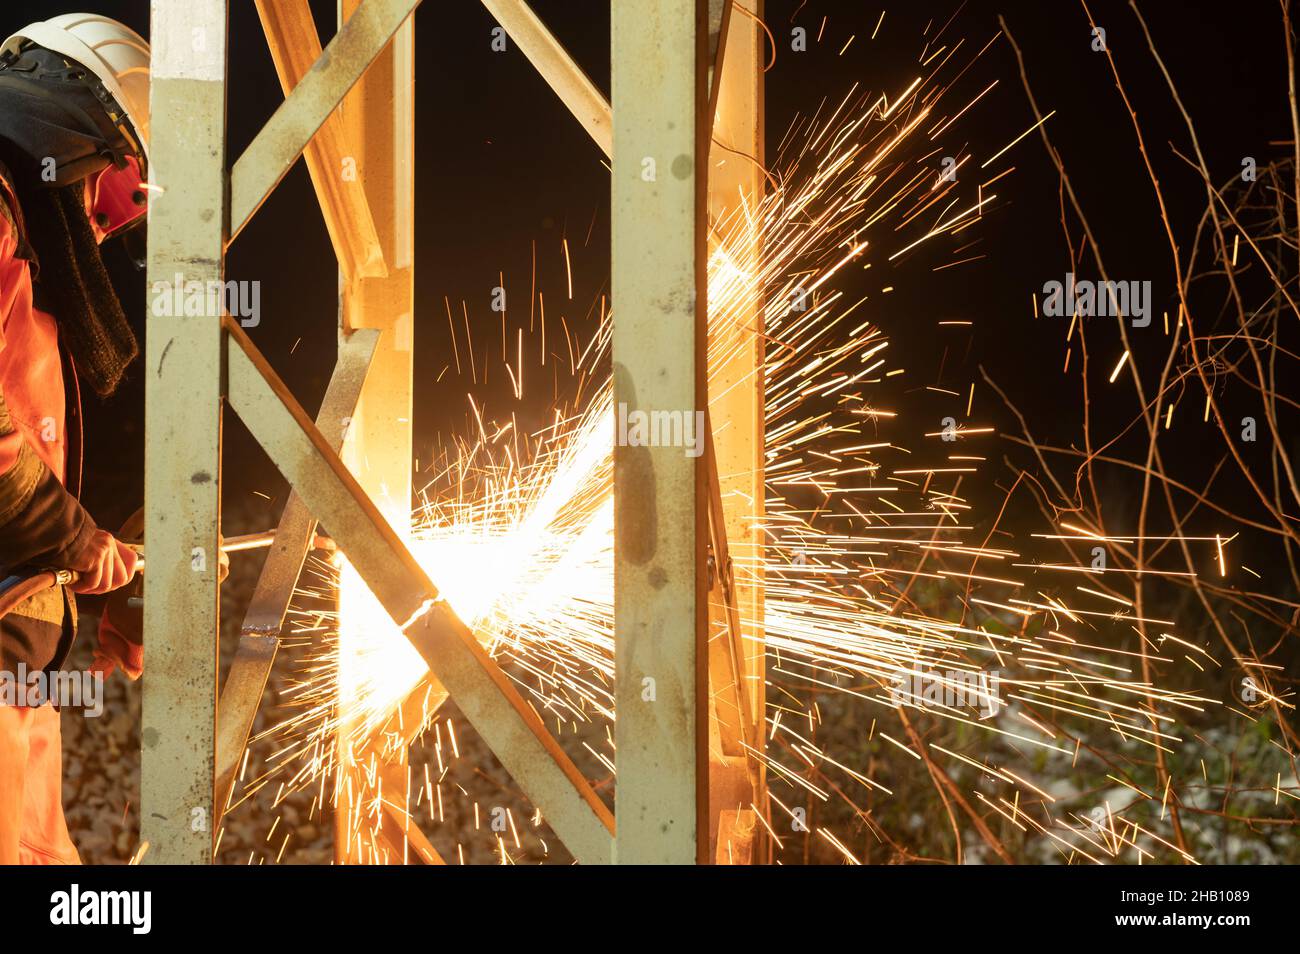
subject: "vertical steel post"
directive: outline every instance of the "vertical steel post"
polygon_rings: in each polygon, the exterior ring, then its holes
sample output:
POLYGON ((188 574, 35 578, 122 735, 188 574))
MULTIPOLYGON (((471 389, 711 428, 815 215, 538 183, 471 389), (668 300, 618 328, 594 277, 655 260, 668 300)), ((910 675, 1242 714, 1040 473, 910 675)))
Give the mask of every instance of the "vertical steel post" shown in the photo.
POLYGON ((174 314, 177 297, 223 279, 223 257, 228 215, 225 164, 227 0, 152 0, 151 182, 153 189, 149 212, 148 311, 146 344, 145 477, 146 527, 149 555, 144 622, 148 673, 143 686, 141 799, 142 839, 150 844, 144 860, 151 863, 198 864, 211 862, 215 814, 213 777, 217 663, 222 367, 222 331, 219 299, 203 294, 207 307, 203 315, 174 314))
POLYGON ((615 860, 619 863, 693 863, 708 860, 707 586, 705 556, 708 517, 705 455, 692 456, 684 438, 696 430, 705 408, 706 246, 705 187, 709 134, 707 123, 707 3, 702 0, 620 0, 612 5, 612 258, 614 401, 616 729, 617 770, 615 860), (648 440, 652 424, 670 430, 678 422, 677 443, 648 440))
MULTIPOLYGON (((354 170, 364 189, 388 267, 386 277, 361 277, 341 287, 341 334, 357 328, 377 328, 381 332, 371 368, 345 441, 343 459, 393 527, 403 536, 410 524, 412 449, 413 206, 414 175, 413 132, 414 73, 413 20, 408 20, 345 98, 342 105, 347 169, 354 170)), ((349 821, 359 798, 367 807, 377 794, 362 772, 353 771, 351 800, 342 786, 336 811, 336 859, 341 862, 382 861, 349 841, 349 821)), ((401 756, 399 771, 390 773, 384 784, 384 799, 406 805, 405 755, 401 756)), ((360 4, 360 0, 339 0, 339 22, 341 26, 360 4)), ((351 727, 340 727, 340 766, 352 762, 346 740, 351 727)), ((404 860, 400 854, 386 858, 393 863, 404 860)), ((348 625, 345 606, 341 625, 348 625)), ((403 844, 390 846, 401 854, 403 844)))
MULTIPOLYGON (((710 409, 714 427, 718 475, 743 636, 742 685, 749 698, 749 710, 757 724, 754 738, 760 748, 765 737, 765 661, 763 621, 764 407, 764 288, 756 282, 748 300, 733 304, 710 328, 710 353, 716 360, 709 370, 710 409)), ((758 210, 765 191, 764 156, 764 34, 759 23, 763 15, 763 0, 724 0, 729 6, 724 14, 712 94, 715 105, 708 185, 708 210, 712 236, 726 242, 726 253, 737 271, 761 275, 762 248, 758 210)), ((748 810, 750 803, 765 813, 764 771, 760 758, 714 759, 711 817, 716 823, 719 811, 748 810), (743 794, 746 804, 735 804, 743 794)), ((728 845, 718 844, 718 856, 728 858, 728 845)))

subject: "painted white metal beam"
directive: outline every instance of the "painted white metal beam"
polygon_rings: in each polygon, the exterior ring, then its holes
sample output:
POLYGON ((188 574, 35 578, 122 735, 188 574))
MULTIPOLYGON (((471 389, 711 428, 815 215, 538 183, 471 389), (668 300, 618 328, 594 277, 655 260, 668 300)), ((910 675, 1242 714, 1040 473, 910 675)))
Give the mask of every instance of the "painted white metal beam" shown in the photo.
POLYGON ((154 0, 152 5, 151 180, 153 194, 148 213, 148 293, 150 297, 145 350, 145 530, 150 556, 145 584, 144 626, 147 673, 143 686, 141 794, 141 839, 149 845, 143 861, 164 864, 203 864, 211 862, 216 816, 214 809, 214 750, 216 711, 221 451, 222 321, 218 302, 206 294, 207 311, 200 315, 166 315, 177 281, 181 292, 222 280, 226 222, 225 131, 227 0, 154 0))
POLYGON ((612 176, 612 259, 614 400, 621 436, 639 420, 675 419, 683 426, 678 446, 633 446, 634 440, 618 440, 614 449, 617 828, 614 857, 619 864, 658 863, 689 864, 708 860, 707 781, 708 774, 707 593, 705 549, 708 519, 706 461, 704 453, 706 283, 705 184, 709 131, 707 124, 707 3, 703 0, 619 0, 612 8, 612 82, 614 126, 612 176), (692 432, 698 453, 683 445, 692 432))

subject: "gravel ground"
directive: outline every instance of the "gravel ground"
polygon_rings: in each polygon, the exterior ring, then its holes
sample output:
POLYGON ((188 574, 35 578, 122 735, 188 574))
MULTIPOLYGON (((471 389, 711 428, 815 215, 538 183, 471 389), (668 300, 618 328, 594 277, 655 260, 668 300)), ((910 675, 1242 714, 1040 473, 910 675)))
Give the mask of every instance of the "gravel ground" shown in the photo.
MULTIPOLYGON (((63 799, 68 828, 85 864, 112 864, 130 861, 139 844, 140 738, 141 686, 148 678, 146 652, 146 673, 139 682, 131 682, 119 673, 105 681, 103 713, 95 719, 73 710, 62 715, 64 771, 63 799)), ((294 833, 281 861, 285 863, 328 864, 332 858, 331 820, 310 816, 311 796, 290 795, 278 813, 281 817, 271 844, 266 838, 276 817, 269 808, 275 792, 267 791, 228 814, 219 846, 219 863, 243 863, 274 860, 287 829, 294 833)), ((237 643, 237 631, 264 557, 256 554, 236 554, 222 592, 221 671, 223 678, 237 643)), ((274 525, 275 502, 256 497, 242 506, 227 503, 224 516, 228 534, 254 532, 274 525)), ((86 668, 91 662, 99 611, 98 600, 82 600, 81 629, 67 668, 86 668)), ((279 655, 254 731, 266 729, 279 702, 279 688, 287 683, 296 655, 288 651, 279 655)), ((255 777, 265 753, 255 751, 248 768, 248 777, 255 777)))
MULTIPOLYGON (((412 814, 447 863, 501 863, 533 863, 564 864, 573 860, 544 822, 534 819, 534 810, 484 743, 466 723, 453 703, 447 702, 422 740, 411 747, 412 814), (492 827, 493 817, 507 820, 499 839, 492 827)), ((71 709, 63 712, 64 806, 69 829, 85 864, 121 864, 131 860, 139 845, 141 687, 148 678, 147 660, 145 676, 134 684, 119 673, 106 680, 102 714, 94 719, 71 709)), ((329 864, 333 858, 333 812, 314 804, 317 789, 287 793, 277 806, 278 780, 249 795, 239 784, 218 845, 217 862, 227 864, 329 864)), ((264 558, 259 554, 237 554, 222 592, 221 672, 223 679, 237 644, 237 630, 264 558)), ((253 729, 256 736, 292 712, 285 691, 310 648, 310 639, 291 640, 280 651, 253 729)), ((613 778, 583 744, 604 752, 603 728, 568 727, 560 742, 611 804, 613 778)), ((229 534, 251 532, 273 525, 273 502, 258 500, 236 512, 228 504, 224 515, 229 534)), ((89 667, 98 623, 98 601, 82 600, 81 631, 67 668, 89 667)), ((283 744, 267 737, 251 745, 243 779, 259 779, 272 765, 283 744)))
MULTIPOLYGON (((122 864, 131 858, 138 844, 140 743, 139 739, 140 687, 118 674, 104 682, 103 712, 93 719, 76 710, 63 710, 61 720, 64 765, 63 800, 68 828, 85 864, 122 864)), ((89 667, 97 618, 83 616, 80 635, 67 669, 89 667)))
MULTIPOLYGON (((412 810, 418 824, 448 863, 500 864, 502 845, 511 863, 565 864, 573 860, 546 824, 534 824, 534 810, 487 747, 449 701, 440 712, 436 724, 411 750, 412 810), (496 809, 506 809, 508 824, 499 844, 490 826, 496 809), (427 799, 424 780, 441 790, 441 798, 427 799), (453 726, 459 759, 452 756, 448 722, 453 726), (440 769, 438 740, 443 748, 440 769)), ((122 864, 130 860, 139 844, 140 731, 141 682, 132 683, 117 673, 105 683, 103 713, 94 719, 72 710, 63 712, 64 806, 69 829, 85 864, 122 864)), ((313 792, 293 792, 275 806, 275 784, 264 787, 245 802, 237 788, 235 808, 226 816, 217 861, 226 864, 329 864, 333 859, 333 812, 313 807, 313 792)), ((270 726, 281 702, 279 689, 289 679, 298 653, 291 648, 281 652, 256 725, 257 732, 270 726)), ((580 735, 569 734, 564 742, 589 777, 601 778, 602 769, 580 744, 588 740, 595 748, 599 738, 590 730, 580 735)), ((69 668, 89 666, 96 618, 86 616, 69 668)), ((278 746, 267 738, 253 745, 244 777, 257 778, 278 746)), ((601 788, 612 796, 612 783, 607 777, 601 788)))

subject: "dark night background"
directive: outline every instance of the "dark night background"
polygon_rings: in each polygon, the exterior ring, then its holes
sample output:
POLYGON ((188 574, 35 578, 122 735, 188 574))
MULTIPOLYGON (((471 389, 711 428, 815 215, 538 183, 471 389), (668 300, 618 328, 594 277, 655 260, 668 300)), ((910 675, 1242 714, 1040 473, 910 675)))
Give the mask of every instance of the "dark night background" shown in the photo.
MULTIPOLYGON (((568 366, 560 318, 584 341, 592 332, 609 279, 609 175, 601 153, 520 53, 491 51, 493 20, 478 0, 432 0, 416 13, 416 171, 415 457, 421 468, 466 427, 469 381, 462 302, 474 335, 475 397, 493 418, 517 415, 522 429, 550 421, 554 370, 568 366), (530 324, 529 288, 534 249, 553 359, 543 367, 539 339, 525 336, 527 389, 517 402, 501 361, 501 317, 490 310, 492 290, 503 278, 509 296, 508 341, 530 324), (565 295, 565 239, 572 258, 573 294, 565 295)), ((1030 83, 1042 112, 1057 111, 1047 126, 1102 249, 1111 279, 1152 282, 1152 327, 1129 335, 1150 394, 1168 346, 1160 315, 1178 308, 1169 244, 1130 120, 1105 56, 1095 51, 1081 0, 869 0, 766 0, 766 20, 777 50, 766 80, 768 162, 795 118, 837 105, 850 90, 894 95, 930 71, 918 62, 940 29, 943 43, 964 42, 944 80, 966 67, 938 108, 950 116, 995 81, 997 85, 939 139, 948 153, 964 146, 977 166, 1035 123, 1011 45, 1002 37, 972 64, 967 62, 997 35, 1001 13, 1024 53, 1030 83), (807 29, 808 51, 790 50, 791 28, 807 29)), ((1020 426, 980 377, 982 366, 1021 410, 1040 442, 1079 448, 1084 408, 1076 352, 1065 376, 1065 319, 1032 319, 1031 296, 1069 271, 1097 278, 1090 255, 1073 264, 1061 225, 1061 180, 1035 131, 979 179, 963 171, 963 198, 986 176, 1012 165, 978 224, 888 262, 899 243, 894 215, 869 231, 871 270, 846 268, 835 283, 890 338, 889 365, 908 371, 864 395, 908 418, 887 436, 914 450, 947 413, 965 422, 966 388, 977 381, 971 424, 993 426, 1002 435, 971 442, 990 462, 958 489, 971 503, 972 540, 983 540, 1015 476, 1005 460, 1034 471, 1031 454, 1010 441, 1020 426), (928 385, 960 392, 960 400, 925 390, 928 385)), ((1194 121, 1214 182, 1229 182, 1249 155, 1261 167, 1294 154, 1278 0, 1138 0, 1154 40, 1194 121)), ((249 333, 310 413, 325 390, 336 348, 337 286, 333 254, 304 164, 298 164, 240 236, 227 257, 227 278, 261 281, 261 323, 249 333)), ((1200 177, 1172 152, 1189 150, 1188 134, 1127 0, 1086 0, 1115 58, 1167 198, 1173 233, 1188 242, 1207 203, 1200 177)), ((107 403, 87 402, 86 504, 102 526, 115 527, 142 503, 143 373, 137 365, 121 392, 107 403)), ((283 99, 252 0, 231 0, 228 161, 234 161, 283 99)), ((273 527, 287 486, 233 414, 225 418, 224 531, 234 534, 273 527)), ((532 6, 602 90, 609 95, 609 0, 531 0, 532 6)), ((1088 325, 1093 433, 1102 442, 1129 427, 1137 406, 1131 381, 1105 382, 1122 350, 1113 321, 1088 325)), ((65 791, 80 844, 92 860, 129 858, 136 832, 120 797, 130 786, 116 780, 93 799, 65 791), (108 817, 123 819, 90 849, 108 817)), ((1225 452, 1216 428, 1201 421, 1199 382, 1158 444, 1176 480, 1201 488, 1225 452)), ((82 9, 118 18, 148 36, 149 0, 10 1, 0 8, 0 38, 31 20, 82 9)), ((86 776, 119 772, 139 745, 126 702, 118 702, 123 728, 67 737, 66 752, 106 753, 102 773, 89 761, 86 776)), ((1295 601, 1281 542, 1244 539, 1233 544, 1232 560, 1263 571, 1262 598, 1295 601)), ((934 832, 941 808, 904 770, 891 824, 915 824, 918 857, 947 837, 934 832)), ((1134 528, 1140 476, 1110 467, 1098 479, 1105 520, 1112 535, 1134 528)), ((875 760, 861 729, 876 716, 841 700, 822 726, 827 743, 875 760)), ((1045 518, 1023 487, 998 525, 1029 560, 1026 535, 1045 529, 1045 518)), ((144 334, 145 287, 119 248, 106 251, 131 321, 144 334)), ((1205 614, 1183 594, 1151 584, 1160 616, 1178 613, 1191 640, 1208 642, 1205 614)), ((1212 335, 1221 305, 1212 280, 1192 288, 1199 335, 1212 335)), ((1253 499, 1236 475, 1213 484, 1215 500, 1250 517, 1253 499)), ((223 859, 243 863, 266 849, 260 828, 223 842, 223 859)), ((237 562, 222 592, 226 629, 241 618, 230 592, 251 579, 252 557, 237 562)), ((1259 413, 1258 398, 1246 387, 1222 388, 1224 419, 1259 413)), ((1199 680, 1196 688, 1226 698, 1238 673, 1230 665, 1199 680)), ((1218 534, 1226 521, 1195 506, 1182 532, 1218 534)), ((1283 439, 1295 445, 1294 386, 1281 379, 1283 439)), ((919 138, 897 160, 937 168, 941 155, 919 138)), ((1267 472, 1273 447, 1265 440, 1239 448, 1256 473, 1267 472)), ((1142 460, 1145 430, 1138 427, 1112 449, 1119 458, 1142 460)), ((334 33, 335 2, 312 0, 323 42, 334 33)), ((1299 332, 1284 311, 1278 349, 1300 355, 1299 332)), ((329 838, 318 833, 295 841, 318 853, 301 859, 329 860, 329 838)), ((1295 620, 1255 630, 1262 647, 1295 630, 1295 620)), ((1257 857, 1294 858, 1293 835, 1284 835, 1257 857)), ((1236 745, 1243 736, 1207 720, 1211 737, 1236 745)), ((863 829, 864 857, 893 859, 863 829)), ((1167 513, 1157 506, 1148 533, 1169 533, 1167 513)), ((1294 672, 1294 642, 1273 661, 1294 672)), ((1178 771, 1213 782, 1202 761, 1178 771)), ((1283 278, 1295 285, 1295 256, 1290 249, 1283 278)), ((1072 487, 1072 463, 1058 456, 1059 472, 1072 487)), ((1241 782, 1272 787, 1272 771, 1241 782)), ((1178 669, 1178 686, 1201 673, 1178 669)), ((1070 217, 1076 253, 1081 230, 1070 217)))
MULTIPOLYGON (((533 241, 550 322, 563 315, 573 328, 591 330, 591 306, 608 287, 609 179, 598 150, 519 53, 490 51, 491 16, 474 0, 432 4, 417 13, 416 244, 416 458, 426 463, 439 436, 464 421, 466 381, 443 371, 452 361, 444 296, 463 330, 460 308, 465 301, 482 369, 484 351, 499 353, 500 329, 488 299, 502 272, 513 304, 511 327, 523 321, 533 241), (574 300, 564 301, 563 237, 573 256, 574 300)), ((1097 231, 1114 277, 1153 281, 1156 317, 1175 300, 1168 250, 1129 123, 1104 58, 1090 49, 1090 27, 1080 5, 1069 0, 891 3, 878 38, 868 39, 882 11, 879 3, 768 0, 767 21, 779 48, 766 85, 769 158, 793 117, 816 110, 823 97, 837 103, 853 82, 868 90, 899 90, 918 74, 925 32, 948 22, 945 41, 964 37, 972 53, 994 36, 1002 12, 1026 55, 1029 75, 1042 110, 1058 110, 1049 128, 1097 231), (805 54, 789 51, 791 26, 806 26, 811 45, 805 54)), ((983 364, 1047 436, 1068 442, 1078 431, 1078 401, 1061 374, 1063 328, 1029 320, 1030 294, 1069 268, 1059 217, 1058 179, 1035 133, 1009 154, 1017 170, 998 184, 999 201, 972 233, 981 262, 930 273, 958 241, 899 266, 894 295, 877 298, 874 319, 891 337, 895 364, 907 364, 910 387, 939 383, 963 392, 983 364), (973 319, 974 330, 933 328, 943 318, 973 319)), ((1149 2, 1141 6, 1199 130, 1210 167, 1222 181, 1250 154, 1262 163, 1281 154, 1290 129, 1284 96, 1285 66, 1276 2, 1149 2)), ((262 281, 262 322, 251 335, 310 411, 320 400, 333 359, 337 302, 331 250, 304 166, 299 163, 231 249, 227 277, 262 281)), ((141 502, 142 384, 138 370, 109 404, 88 407, 87 503, 103 525, 114 526, 141 502)), ((1165 145, 1187 139, 1127 3, 1097 0, 1090 6, 1123 71, 1162 180, 1185 189, 1196 181, 1165 145)), ((962 136, 977 157, 991 155, 1033 123, 1010 46, 1001 39, 965 73, 948 107, 998 79, 998 87, 961 120, 962 136)), ((251 1, 231 3, 229 150, 233 161, 282 97, 251 1)), ((285 485, 232 415, 226 415, 227 533, 258 528, 231 523, 270 523, 285 485)), ((609 86, 609 4, 604 0, 536 0, 535 8, 603 91, 609 86)), ((142 0, 5 4, 0 21, 5 34, 30 20, 84 7, 115 17, 148 34, 148 3, 142 0)), ((488 374, 489 411, 544 416, 551 388, 540 387, 536 364, 523 408, 515 408, 498 359, 488 374)), ((110 252, 128 312, 143 332, 143 277, 110 252)), ((975 417, 1006 424, 988 391, 978 394, 975 417)), ((314 3, 323 41, 332 34, 333 3, 314 3)), ((1201 207, 1173 206, 1175 226, 1188 226, 1201 207)))

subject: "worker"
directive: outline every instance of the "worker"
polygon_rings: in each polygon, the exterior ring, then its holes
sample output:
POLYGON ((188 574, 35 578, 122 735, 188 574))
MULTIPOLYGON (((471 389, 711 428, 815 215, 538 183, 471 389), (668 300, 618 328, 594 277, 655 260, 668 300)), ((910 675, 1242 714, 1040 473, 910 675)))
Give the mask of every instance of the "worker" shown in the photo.
MULTIPOLYGON (((57 672, 68 657, 78 626, 73 593, 98 594, 121 588, 135 576, 136 552, 97 526, 78 500, 81 463, 80 388, 105 398, 116 390, 139 347, 100 256, 100 242, 138 228, 147 209, 149 45, 121 23, 95 15, 69 14, 29 25, 0 45, 0 578, 55 567, 76 571, 77 582, 36 594, 0 620, 0 676, 57 672)), ((49 702, 41 705, 0 705, 0 864, 79 863, 62 814, 59 711, 49 702)), ((140 669, 139 643, 106 626, 93 669, 104 673, 117 666, 137 677, 140 669)))

